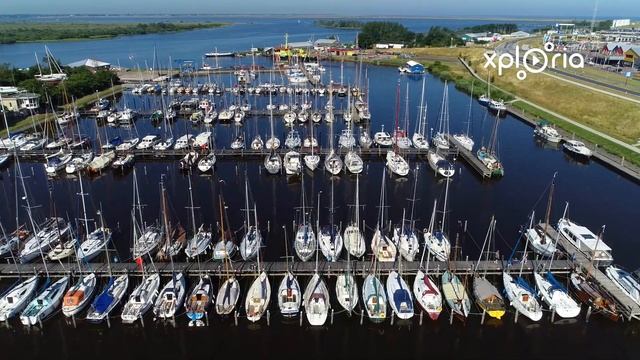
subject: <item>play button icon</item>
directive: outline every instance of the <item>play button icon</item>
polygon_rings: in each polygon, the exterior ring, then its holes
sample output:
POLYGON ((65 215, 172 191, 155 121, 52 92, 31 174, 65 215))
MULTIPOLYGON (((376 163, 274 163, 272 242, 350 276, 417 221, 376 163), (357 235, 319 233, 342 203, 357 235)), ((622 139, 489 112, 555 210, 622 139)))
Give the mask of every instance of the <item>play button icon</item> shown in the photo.
POLYGON ((532 62, 533 66, 537 66, 541 61, 539 60, 537 56, 532 56, 532 62))

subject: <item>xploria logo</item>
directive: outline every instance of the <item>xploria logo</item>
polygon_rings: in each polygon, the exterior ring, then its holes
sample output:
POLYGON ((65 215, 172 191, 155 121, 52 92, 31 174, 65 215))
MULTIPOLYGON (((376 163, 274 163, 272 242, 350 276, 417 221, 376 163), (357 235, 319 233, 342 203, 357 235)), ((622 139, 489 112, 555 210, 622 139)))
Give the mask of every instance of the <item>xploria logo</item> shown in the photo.
POLYGON ((570 67, 574 69, 579 69, 584 68, 584 57, 580 54, 576 53, 569 55, 562 53, 554 53, 549 60, 549 54, 555 50, 555 45, 550 42, 544 43, 544 50, 539 48, 532 48, 527 50, 521 58, 521 51, 518 44, 515 48, 515 55, 508 53, 503 53, 499 55, 495 52, 488 52, 484 53, 485 60, 484 69, 491 67, 498 70, 498 76, 502 76, 504 69, 508 69, 514 67, 518 70, 515 76, 520 80, 526 79, 528 73, 540 73, 544 71, 549 67, 554 68, 558 66, 565 68, 570 67), (560 58, 562 64, 557 64, 560 58))

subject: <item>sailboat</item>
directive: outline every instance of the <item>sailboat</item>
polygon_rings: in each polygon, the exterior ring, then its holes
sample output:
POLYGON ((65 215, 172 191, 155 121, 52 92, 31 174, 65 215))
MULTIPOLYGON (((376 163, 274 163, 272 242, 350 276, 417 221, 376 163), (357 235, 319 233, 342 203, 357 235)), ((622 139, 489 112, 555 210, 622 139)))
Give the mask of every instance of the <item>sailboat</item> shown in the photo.
POLYGON ((282 165, 282 160, 279 154, 273 150, 271 150, 270 154, 267 155, 264 161, 264 165, 268 173, 273 175, 278 173, 281 171, 282 165))
MULTIPOLYGON (((129 280, 126 274, 120 276, 116 278, 113 277, 110 270, 110 277, 99 295, 94 300, 87 313, 86 320, 90 322, 99 323, 106 319, 114 308, 118 305, 123 298, 128 287, 129 280)), ((109 270, 111 268, 108 262, 109 270)))
POLYGON ((39 280, 37 276, 32 276, 14 286, 5 292, 0 299, 0 321, 7 321, 23 310, 27 305, 35 294, 38 286, 39 280))
POLYGON ((330 307, 331 308, 329 291, 324 280, 318 271, 318 254, 320 251, 316 249, 315 269, 314 274, 310 280, 304 292, 303 298, 303 302, 307 319, 312 326, 322 326, 326 321, 330 307))
MULTIPOLYGON (((331 199, 329 211, 330 222, 319 230, 319 243, 320 249, 327 260, 331 262, 335 262, 339 259, 343 246, 343 239, 339 228, 334 222, 334 215, 335 211, 334 202, 334 182, 332 178, 331 183, 331 199)), ((319 216, 320 195, 318 193, 318 214, 319 216)))
POLYGON ((459 277, 449 270, 446 270, 442 276, 442 293, 446 302, 450 308, 454 315, 464 319, 469 316, 471 304, 464 285, 460 280, 459 277))
POLYGON ((293 150, 286 152, 283 160, 284 164, 285 171, 287 175, 299 175, 302 170, 302 162, 300 153, 296 151, 293 150))
POLYGON ((186 240, 186 231, 179 223, 174 229, 172 226, 169 214, 169 209, 164 181, 161 181, 161 207, 162 223, 164 238, 163 244, 161 246, 159 251, 156 256, 160 260, 165 260, 179 254, 185 246, 186 240))
POLYGON ((433 138, 435 148, 428 151, 427 157, 430 167, 434 170, 435 174, 447 178, 451 177, 455 174, 455 170, 453 166, 440 152, 443 151, 448 151, 450 145, 448 140, 449 132, 449 116, 448 93, 448 88, 445 83, 444 91, 441 106, 439 124, 439 130, 433 138))
POLYGON ((301 181, 301 206, 299 210, 300 218, 300 222, 297 229, 294 244, 295 250, 299 258, 303 261, 308 261, 313 254, 317 246, 315 233, 311 224, 310 223, 310 214, 307 213, 304 182, 304 174, 301 181))
POLYGON ((366 246, 364 237, 360 227, 359 181, 359 175, 356 179, 355 202, 354 207, 354 216, 345 229, 344 234, 344 245, 349 254, 357 258, 361 258, 364 254, 366 250, 366 246))
POLYGON ((373 322, 378 323, 382 322, 386 319, 387 313, 387 297, 383 286, 378 277, 377 270, 377 260, 374 256, 373 261, 372 272, 366 277, 363 283, 362 295, 366 313, 368 318, 373 322))
POLYGON ((386 286, 387 291, 390 301, 390 305, 395 315, 402 320, 407 320, 413 317, 414 311, 413 298, 407 284, 402 277, 402 257, 398 257, 398 271, 392 270, 387 277, 386 286))
POLYGON ((158 273, 148 275, 144 274, 143 277, 142 282, 133 290, 123 308, 121 315, 122 322, 125 324, 131 324, 144 316, 146 312, 152 308, 155 302, 160 284, 160 278, 158 273))
MULTIPOLYGON (((327 171, 332 175, 338 175, 342 170, 344 164, 341 158, 336 152, 334 147, 334 143, 333 122, 330 123, 329 144, 329 153, 326 157, 324 162, 324 166, 327 171)), ((328 113, 333 117, 333 112, 330 108, 328 113)), ((332 102, 332 96, 330 93, 330 98, 329 102, 333 103, 332 102)))
POLYGON ((387 151, 386 158, 386 164, 389 169, 391 173, 395 174, 399 176, 407 176, 409 172, 410 168, 407 162, 400 153, 400 144, 399 135, 402 135, 405 139, 410 141, 403 132, 399 131, 399 124, 398 126, 399 118, 400 90, 400 83, 398 82, 396 101, 395 128, 393 139, 393 149, 387 151))
MULTIPOLYGON (((273 110, 272 97, 271 92, 269 92, 269 105, 270 127, 270 136, 268 140, 267 138, 266 145, 266 149, 273 150, 274 150, 278 149, 280 145, 280 141, 274 134, 273 114, 273 110)), ((271 72, 270 75, 271 77, 271 72)))
POLYGON ((27 240, 19 254, 19 261, 22 263, 27 263, 39 256, 42 252, 53 249, 61 240, 66 238, 71 228, 63 218, 53 217, 46 220, 44 223, 37 226, 33 224, 35 235, 27 240))
POLYGON ((485 261, 489 261, 489 255, 491 246, 495 241, 495 228, 496 222, 494 218, 492 217, 489 228, 482 247, 480 256, 475 266, 473 282, 473 294, 479 307, 490 316, 497 319, 501 319, 504 315, 506 310, 504 300, 497 288, 486 278, 486 268, 484 274, 479 274, 478 269, 486 245, 487 248, 485 261))
MULTIPOLYGON (((213 260, 222 260, 229 259, 234 256, 238 248, 235 239, 235 234, 230 229, 223 196, 220 193, 219 200, 220 224, 220 239, 215 243, 213 253, 213 260)), ((260 236, 258 231, 256 228, 256 236, 260 236)), ((248 230, 247 234, 251 234, 250 230, 248 230)))
POLYGON ((254 214, 253 218, 254 222, 252 226, 249 205, 249 197, 248 180, 245 174, 245 228, 246 232, 240 244, 240 252, 244 261, 249 261, 256 257, 262 245, 262 236, 258 228, 257 215, 257 211, 254 203, 254 214))
POLYGON ((298 281, 290 269, 289 262, 287 231, 283 227, 284 233, 286 266, 287 270, 280 283, 277 294, 278 300, 278 306, 283 317, 294 317, 299 313, 302 300, 301 295, 301 289, 298 281))
POLYGON ((227 277, 223 282, 219 288, 215 302, 215 307, 217 315, 228 315, 233 311, 240 297, 241 292, 239 283, 232 272, 230 257, 226 256, 223 260, 225 264, 225 270, 227 277))
POLYGON ((346 310, 350 316, 358 302, 359 301, 357 285, 353 271, 351 268, 351 260, 349 252, 347 255, 347 266, 346 271, 338 275, 336 282, 336 295, 339 303, 345 311, 346 310))
POLYGON ((62 302, 62 312, 67 317, 71 317, 76 315, 82 311, 87 306, 88 306, 97 288, 97 280, 94 273, 88 273, 90 274, 80 276, 77 283, 72 286, 64 295, 62 302))
POLYGON ((63 81, 67 79, 67 75, 62 69, 55 59, 55 58, 47 46, 45 44, 45 54, 46 54, 49 71, 49 74, 43 74, 38 60, 38 56, 36 54, 36 59, 39 71, 39 74, 35 75, 35 79, 42 82, 49 83, 55 83, 63 81))
MULTIPOLYGON (((503 271, 503 281, 504 291, 511 305, 515 308, 518 313, 522 314, 531 320, 535 322, 539 321, 543 316, 542 308, 536 296, 536 292, 526 280, 522 277, 522 273, 526 258, 528 243, 528 239, 525 238, 524 256, 521 262, 520 270, 518 275, 515 279, 509 274, 507 270, 503 271)), ((515 252, 516 246, 508 262, 510 262, 515 252)))
POLYGON ((442 295, 436 283, 431 276, 428 275, 431 256, 425 240, 424 246, 418 270, 414 279, 413 290, 416 301, 423 310, 427 312, 428 316, 433 320, 437 320, 442 310, 442 295), (425 254, 427 258, 426 269, 423 266, 425 254))
POLYGON ((189 324, 190 327, 195 326, 202 326, 205 324, 202 320, 207 312, 213 300, 212 285, 209 276, 200 276, 199 282, 193 287, 185 304, 186 313, 188 318, 190 319, 189 324))
POLYGON ((151 257, 158 249, 161 241, 164 235, 163 229, 159 228, 158 226, 152 225, 147 226, 143 219, 142 207, 137 179, 136 171, 134 168, 133 175, 133 198, 134 196, 132 215, 134 235, 133 258, 141 258, 145 256, 151 257), (137 237, 138 229, 141 235, 137 237))
POLYGON ((489 143, 488 147, 483 146, 478 150, 476 154, 478 158, 489 170, 494 177, 499 176, 504 176, 504 169, 498 157, 498 129, 500 118, 496 116, 489 143))
POLYGON ((185 299, 186 291, 186 278, 182 272, 172 274, 170 279, 161 290, 158 295, 154 304, 153 311, 154 316, 161 319, 169 319, 174 318, 176 314, 182 306, 185 299))
POLYGON ((617 308, 616 303, 609 294, 601 290, 600 286, 596 282, 592 280, 585 274, 579 271, 575 271, 571 273, 570 280, 570 286, 574 293, 580 301, 592 308, 595 313, 599 313, 614 321, 618 321, 621 317, 621 315, 617 308))
POLYGON ((309 123, 309 127, 310 133, 309 138, 305 139, 304 144, 306 148, 307 140, 309 140, 309 146, 311 150, 310 154, 305 154, 303 158, 305 164, 309 170, 314 171, 318 167, 320 160, 320 156, 314 153, 314 149, 318 144, 316 139, 313 134, 314 126, 312 122, 313 116, 311 116, 309 123))
POLYGON ((420 249, 418 238, 415 231, 414 211, 416 199, 417 185, 417 181, 420 168, 416 167, 414 178, 413 195, 411 201, 411 214, 407 225, 405 221, 405 212, 403 212, 402 222, 400 226, 396 226, 393 231, 393 240, 399 249, 401 256, 405 258, 408 261, 412 262, 420 249))
POLYGON ((425 131, 427 127, 427 107, 425 103, 425 93, 426 77, 423 77, 422 86, 421 99, 416 126, 416 130, 413 135, 412 138, 413 145, 418 149, 424 150, 429 148, 429 143, 427 138, 425 135, 425 131))
POLYGON ((445 82, 443 92, 443 98, 441 114, 440 119, 438 125, 438 129, 435 135, 433 136, 432 141, 434 145, 437 149, 444 150, 449 150, 450 146, 448 137, 449 133, 448 101, 448 83, 445 79, 445 82), (444 110, 446 110, 446 115, 444 111, 444 110))
POLYGON ((65 276, 47 287, 29 303, 20 316, 21 323, 26 326, 33 326, 41 323, 54 313, 60 304, 69 282, 69 277, 65 276))
POLYGON ((531 215, 531 220, 528 229, 524 232, 527 239, 533 248, 535 252, 544 257, 552 257, 556 251, 556 242, 548 235, 547 228, 549 226, 551 209, 555 185, 555 173, 550 186, 544 224, 539 224, 533 227, 533 223, 535 215, 535 210, 531 215))
MULTIPOLYGON (((268 308, 271 296, 271 286, 266 272, 262 271, 253 282, 246 296, 245 305, 248 320, 252 322, 257 322, 268 308)), ((257 270, 261 271, 260 255, 259 246, 257 252, 257 270)), ((254 213, 256 211, 254 203, 254 213)))
POLYGON ((439 229, 436 228, 436 219, 437 199, 434 203, 430 224, 428 228, 424 230, 423 235, 429 253, 435 257, 439 261, 446 261, 449 257, 451 246, 450 242, 445 232, 445 224, 448 199, 449 180, 446 178, 445 195, 442 216, 442 220, 440 223, 439 229))
POLYGON ((184 250, 188 258, 195 258, 204 253, 205 253, 210 246, 212 237, 211 231, 208 231, 203 224, 196 230, 195 217, 195 209, 193 201, 193 194, 191 182, 191 176, 188 177, 189 190, 190 208, 192 224, 192 230, 193 234, 191 238, 188 240, 184 250))
POLYGON ((453 137, 460 146, 467 150, 471 152, 474 146, 474 142, 472 138, 471 138, 469 134, 472 117, 472 111, 474 88, 474 80, 472 80, 471 95, 469 98, 469 108, 466 131, 464 134, 454 134, 453 137))
POLYGON ((545 273, 534 272, 534 277, 536 284, 542 299, 545 301, 551 310, 556 312, 556 314, 562 318, 576 318, 580 313, 581 307, 569 294, 567 290, 555 277, 549 270, 545 273))
POLYGON ((386 169, 383 169, 380 197, 380 203, 379 207, 378 220, 371 243, 371 248, 377 260, 381 262, 394 262, 397 254, 397 249, 395 245, 385 233, 385 224, 386 202, 385 193, 386 195, 386 169))
POLYGON ((352 134, 352 122, 348 122, 348 131, 350 139, 353 139, 353 141, 349 141, 347 146, 348 150, 347 154, 345 155, 344 162, 346 168, 350 173, 355 174, 359 174, 363 171, 364 165, 362 159, 354 149, 355 145, 355 139, 352 134))

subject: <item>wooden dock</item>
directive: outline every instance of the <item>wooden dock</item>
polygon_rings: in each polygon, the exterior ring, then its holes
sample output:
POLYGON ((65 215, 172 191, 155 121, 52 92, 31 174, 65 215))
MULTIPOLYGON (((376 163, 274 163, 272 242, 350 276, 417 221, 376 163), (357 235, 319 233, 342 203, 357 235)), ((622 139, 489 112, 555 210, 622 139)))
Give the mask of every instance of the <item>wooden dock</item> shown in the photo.
POLYGON ((449 135, 448 137, 449 141, 455 148, 455 153, 464 159, 467 164, 474 170, 483 178, 491 178, 492 174, 490 170, 477 158, 477 156, 460 145, 459 143, 453 136, 449 135))
POLYGON ((640 321, 640 306, 620 290, 613 281, 596 266, 593 266, 591 260, 580 250, 563 236, 557 233, 551 224, 545 227, 549 236, 553 239, 557 239, 559 246, 563 248, 569 258, 572 259, 573 266, 581 269, 587 273, 599 284, 601 288, 609 294, 617 303, 618 310, 624 315, 627 320, 635 319, 640 321))
MULTIPOLYGON (((162 275, 169 275, 173 272, 182 272, 189 276, 196 277, 205 274, 216 277, 222 277, 232 273, 239 277, 253 277, 258 273, 257 262, 237 262, 233 264, 233 268, 228 272, 222 262, 209 260, 205 262, 176 262, 172 265, 168 262, 146 263, 146 271, 156 271, 162 275)), ((342 260, 337 262, 320 261, 318 265, 318 272, 329 277, 336 276, 350 268, 356 276, 366 277, 372 270, 372 261, 353 261, 349 264, 342 260)), ((288 262, 278 262, 261 262, 261 269, 271 276, 284 276, 288 270, 299 276, 312 276, 315 272, 315 262, 288 262)), ((42 263, 23 264, 14 264, 6 263, 0 265, 0 278, 14 277, 46 274, 45 267, 42 263)), ((481 261, 478 268, 478 272, 494 275, 500 275, 508 267, 507 262, 497 261, 481 261)), ((79 272, 76 263, 63 264, 53 263, 47 263, 47 270, 51 276, 61 276, 79 272)), ((129 274, 133 276, 142 276, 142 272, 136 263, 129 262, 125 263, 111 263, 112 274, 129 274)), ((472 275, 476 263, 472 261, 451 261, 449 265, 451 270, 461 276, 472 275)), ((106 263, 90 263, 83 266, 82 272, 93 272, 102 277, 109 276, 109 270, 106 263)), ((432 275, 440 275, 449 268, 446 262, 431 261, 428 268, 423 264, 422 270, 432 275)), ((559 274, 569 274, 573 268, 572 262, 567 260, 559 260, 553 262, 552 272, 559 274)), ((414 276, 420 268, 420 262, 402 262, 402 273, 407 276, 414 276)), ((377 269, 383 277, 390 271, 397 268, 396 263, 378 263, 377 269)), ((539 264, 534 259, 524 264, 523 270, 524 274, 532 274, 539 264)), ((514 265, 519 270, 521 264, 514 265)))

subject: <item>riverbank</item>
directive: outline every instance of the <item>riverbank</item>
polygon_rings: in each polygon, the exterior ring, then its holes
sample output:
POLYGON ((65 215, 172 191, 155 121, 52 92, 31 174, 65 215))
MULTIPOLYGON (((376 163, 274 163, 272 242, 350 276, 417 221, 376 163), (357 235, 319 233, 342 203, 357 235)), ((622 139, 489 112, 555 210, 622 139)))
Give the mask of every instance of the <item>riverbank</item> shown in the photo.
POLYGON ((0 44, 22 43, 46 41, 71 41, 107 39, 122 36, 139 35, 185 31, 220 27, 228 25, 227 23, 194 23, 170 22, 148 23, 117 23, 109 24, 87 23, 43 23, 21 22, 10 22, 8 23, 0 23, 0 44))
MULTIPOLYGON (((11 125, 9 129, 11 133, 22 131, 32 127, 38 127, 48 122, 56 120, 54 115, 48 112, 43 114, 35 114, 18 121, 11 125)), ((111 88, 100 91, 96 93, 85 96, 76 100, 75 104, 79 111, 80 110, 85 109, 92 105, 100 98, 106 98, 111 97, 115 94, 119 94, 123 91, 124 87, 123 85, 116 85, 111 88)), ((7 134, 7 129, 0 130, 0 137, 5 137, 7 134)), ((70 109, 73 104, 67 104, 60 107, 63 109, 70 109)))

